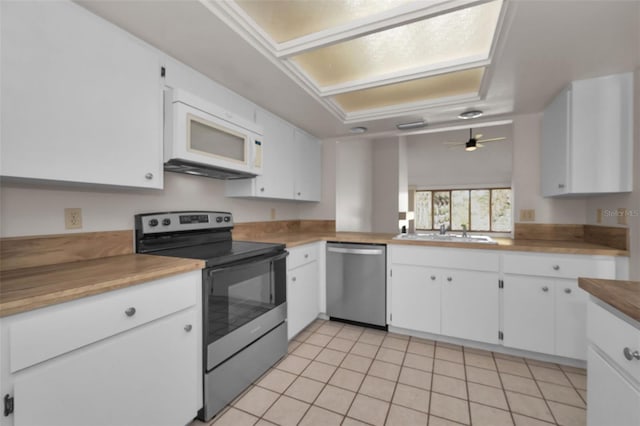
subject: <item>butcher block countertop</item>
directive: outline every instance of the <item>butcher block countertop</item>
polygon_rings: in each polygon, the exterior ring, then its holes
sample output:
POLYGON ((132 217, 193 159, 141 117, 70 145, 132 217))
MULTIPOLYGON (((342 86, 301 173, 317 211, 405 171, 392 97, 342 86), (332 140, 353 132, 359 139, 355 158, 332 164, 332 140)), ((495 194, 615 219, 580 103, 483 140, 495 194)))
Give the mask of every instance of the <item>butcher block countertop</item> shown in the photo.
POLYGON ((396 244, 425 246, 466 248, 477 249, 500 250, 535 252, 565 254, 577 254, 619 256, 629 256, 629 251, 612 248, 607 246, 583 242, 571 241, 524 240, 505 238, 494 238, 499 244, 467 243, 461 242, 424 241, 408 240, 393 240, 395 234, 375 233, 335 232, 314 233, 310 232, 289 232, 285 233, 267 234, 241 239, 261 242, 284 243, 288 248, 319 241, 354 242, 376 244, 396 244))
POLYGON ((6 316, 102 293, 181 273, 204 268, 204 262, 200 260, 186 259, 149 255, 127 254, 81 261, 39 266, 19 269, 0 271, 0 317, 6 316))
POLYGON ((640 322, 640 281, 611 280, 587 278, 579 278, 579 287, 602 301, 635 320, 640 322))

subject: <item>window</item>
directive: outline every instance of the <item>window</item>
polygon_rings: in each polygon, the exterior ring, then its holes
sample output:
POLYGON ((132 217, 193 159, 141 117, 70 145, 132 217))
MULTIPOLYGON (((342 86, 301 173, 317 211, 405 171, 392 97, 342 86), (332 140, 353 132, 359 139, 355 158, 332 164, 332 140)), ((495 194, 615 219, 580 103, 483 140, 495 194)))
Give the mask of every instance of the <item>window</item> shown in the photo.
POLYGON ((512 224, 511 202, 512 192, 510 188, 497 188, 493 189, 432 190, 417 190, 415 196, 415 218, 417 230, 430 230, 439 229, 440 225, 445 224, 452 230, 461 232, 464 224, 471 231, 498 232, 511 232, 512 224))

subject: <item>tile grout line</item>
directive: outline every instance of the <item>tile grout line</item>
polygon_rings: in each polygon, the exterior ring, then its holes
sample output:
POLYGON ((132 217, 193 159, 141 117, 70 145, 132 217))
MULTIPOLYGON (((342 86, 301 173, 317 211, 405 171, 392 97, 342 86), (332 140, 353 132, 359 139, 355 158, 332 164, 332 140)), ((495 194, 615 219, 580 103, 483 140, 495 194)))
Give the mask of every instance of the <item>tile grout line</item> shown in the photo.
POLYGON ((498 369, 498 364, 495 358, 495 354, 492 350, 491 355, 492 353, 492 359, 496 367, 496 371, 500 384, 502 388, 502 393, 505 399, 513 424, 516 425, 514 414, 511 408, 509 400, 506 393, 506 389, 504 387, 504 383, 503 383, 501 375, 498 369))
POLYGON ((539 391, 546 406, 550 413, 553 420, 556 425, 560 425, 559 424, 545 396, 540 387, 537 379, 530 367, 525 360, 525 364, 527 368, 531 374, 535 384, 539 391))

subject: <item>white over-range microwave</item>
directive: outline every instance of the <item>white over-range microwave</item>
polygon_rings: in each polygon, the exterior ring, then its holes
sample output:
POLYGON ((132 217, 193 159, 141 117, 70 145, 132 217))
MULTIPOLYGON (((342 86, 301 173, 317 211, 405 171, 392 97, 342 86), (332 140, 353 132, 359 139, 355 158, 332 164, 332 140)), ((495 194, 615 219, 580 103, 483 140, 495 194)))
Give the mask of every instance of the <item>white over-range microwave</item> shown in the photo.
POLYGON ((164 92, 164 156, 165 170, 220 179, 235 179, 250 178, 260 174, 262 170, 262 129, 254 123, 240 117, 214 104, 182 90, 169 89, 164 92))

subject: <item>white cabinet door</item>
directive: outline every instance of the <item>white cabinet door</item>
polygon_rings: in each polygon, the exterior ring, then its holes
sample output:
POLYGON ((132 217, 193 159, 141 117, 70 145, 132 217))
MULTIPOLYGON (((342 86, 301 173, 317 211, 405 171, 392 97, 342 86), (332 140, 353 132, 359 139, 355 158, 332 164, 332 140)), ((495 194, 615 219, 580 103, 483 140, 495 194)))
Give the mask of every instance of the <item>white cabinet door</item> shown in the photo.
POLYGON ((279 119, 261 110, 256 110, 256 122, 263 127, 263 174, 255 179, 256 191, 256 196, 270 198, 291 199, 293 194, 294 162, 293 146, 294 140, 294 131, 291 126, 279 119))
POLYGON ((318 289, 318 279, 319 275, 318 262, 314 261, 303 265, 288 272, 287 295, 288 339, 291 339, 317 318, 319 312, 318 289))
POLYGON ((390 309, 391 319, 390 324, 397 327, 437 334, 441 333, 441 285, 440 281, 442 274, 438 270, 421 266, 402 265, 394 264, 392 268, 390 299, 390 309))
POLYGON ((322 151, 320 142, 316 139, 296 129, 295 132, 296 168, 295 178, 294 199, 305 201, 320 201, 321 197, 321 177, 322 151))
POLYGON ((636 426, 640 424, 640 391, 636 388, 591 347, 588 348, 588 374, 587 379, 588 395, 587 426, 613 425, 618 426, 636 426))
POLYGON ((577 359, 586 360, 587 354, 587 340, 586 331, 588 294, 579 288, 576 280, 563 279, 565 280, 556 280, 554 284, 555 288, 555 354, 561 356, 577 359))
POLYGON ((485 272, 454 270, 443 271, 442 290, 442 334, 454 337, 490 343, 498 343, 499 319, 499 299, 498 274, 485 272))
POLYGON ((163 188, 162 131, 162 86, 160 74, 160 60, 156 53, 128 34, 71 2, 1 2, 2 51, 1 55, 2 77, 1 88, 2 134, 0 174, 11 177, 147 188, 163 188))
POLYGON ((575 194, 587 194, 627 192, 632 190, 633 125, 633 73, 624 73, 571 82, 545 109, 542 124, 541 179, 542 195, 549 196, 575 194))
POLYGON ((503 330, 504 336, 503 345, 510 347, 550 354, 554 353, 554 329, 555 325, 554 304, 554 291, 553 280, 532 276, 505 275, 503 294, 503 330))
POLYGON ((198 322, 196 308, 190 308, 123 333, 22 371, 15 375, 14 389, 15 403, 14 426, 42 425, 59 426, 109 425, 170 426, 187 424, 197 413, 199 406, 197 395, 197 351, 198 343, 197 326, 188 332, 184 326, 198 322))

